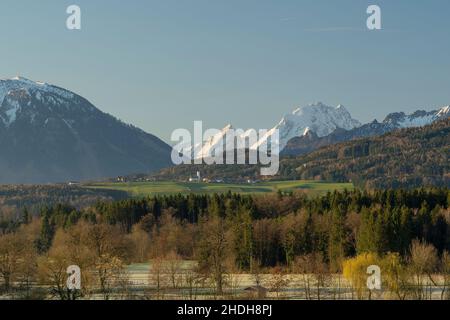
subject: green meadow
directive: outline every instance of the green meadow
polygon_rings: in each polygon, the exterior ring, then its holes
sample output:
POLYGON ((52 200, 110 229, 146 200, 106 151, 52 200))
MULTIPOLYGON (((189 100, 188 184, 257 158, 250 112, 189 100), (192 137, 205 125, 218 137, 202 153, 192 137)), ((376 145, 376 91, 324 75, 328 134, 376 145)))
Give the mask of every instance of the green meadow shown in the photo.
POLYGON ((88 188, 125 191, 132 197, 142 197, 155 195, 174 194, 186 194, 193 193, 198 194, 225 193, 229 192, 244 194, 258 194, 278 192, 278 191, 287 192, 301 190, 314 194, 326 193, 327 191, 340 190, 351 190, 355 187, 350 183, 337 183, 317 181, 302 181, 278 181, 262 182, 251 184, 212 183, 165 182, 136 182, 114 183, 98 183, 86 185, 88 188))

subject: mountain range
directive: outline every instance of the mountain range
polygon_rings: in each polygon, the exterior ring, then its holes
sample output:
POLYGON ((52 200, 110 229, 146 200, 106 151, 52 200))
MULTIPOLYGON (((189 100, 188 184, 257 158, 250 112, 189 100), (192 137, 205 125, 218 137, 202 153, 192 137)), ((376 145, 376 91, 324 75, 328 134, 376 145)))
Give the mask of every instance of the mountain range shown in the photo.
POLYGON ((408 115, 402 112, 389 114, 381 123, 375 120, 373 122, 356 127, 350 130, 346 130, 343 128, 338 128, 329 135, 320 137, 315 132, 310 130, 304 135, 295 137, 289 141, 281 153, 281 155, 287 155, 296 156, 306 154, 322 147, 338 143, 352 140, 360 138, 379 136, 398 129, 416 127, 421 127, 450 116, 450 107, 446 106, 434 111, 426 111, 420 110, 408 115))
POLYGON ((84 98, 68 90, 49 84, 18 77, 0 81, 0 183, 47 183, 98 179, 137 172, 151 172, 170 165, 170 157, 171 147, 158 138, 137 128, 122 122, 114 117, 99 110, 84 98))
MULTIPOLYGON (((360 122, 352 118, 350 114, 344 106, 340 105, 335 108, 326 105, 320 102, 295 109, 291 114, 285 115, 277 125, 258 138, 257 142, 251 143, 245 140, 250 135, 250 130, 246 130, 240 134, 237 134, 242 141, 246 141, 246 148, 257 150, 261 145, 265 143, 269 145, 274 141, 278 142, 280 150, 283 150, 290 140, 296 137, 307 135, 309 131, 314 133, 321 137, 329 135, 337 129, 345 129, 349 130, 361 126, 360 122), (279 134, 278 139, 275 138, 274 134, 277 129, 279 134)), ((235 128, 229 124, 201 144, 196 144, 190 151, 190 157, 194 159, 206 158, 214 154, 214 150, 221 148, 226 136, 235 128)), ((224 149, 229 150, 235 148, 234 140, 228 140, 225 145, 224 149)))
MULTIPOLYGON (((376 120, 370 123, 362 125, 358 120, 354 119, 343 105, 332 107, 319 102, 298 108, 290 114, 285 115, 276 126, 271 129, 264 135, 259 137, 256 143, 250 144, 246 143, 246 148, 255 150, 264 143, 270 144, 273 140, 277 141, 282 155, 302 155, 328 145, 360 138, 382 135, 397 129, 424 126, 450 116, 450 107, 448 106, 432 111, 420 110, 408 115, 402 112, 391 113, 381 123, 376 120), (277 129, 279 133, 278 141, 274 138, 274 134, 277 129)), ((206 158, 214 154, 214 150, 226 149, 230 150, 236 147, 232 140, 227 140, 225 145, 223 145, 226 136, 235 128, 229 124, 201 144, 197 144, 190 151, 190 155, 193 159, 206 158)), ((244 140, 249 134, 249 130, 237 135, 244 140)))
MULTIPOLYGON (((35 183, 46 183, 91 180, 136 174, 148 174, 172 166, 171 157, 172 148, 160 139, 99 110, 87 100, 73 92, 44 82, 37 82, 20 77, 0 81, 0 184, 35 183)), ((449 117, 450 113, 450 106, 433 111, 417 111, 409 115, 399 112, 390 114, 381 122, 375 121, 362 125, 358 120, 354 119, 344 106, 332 107, 319 102, 295 109, 292 113, 285 115, 272 129, 251 144, 246 145, 246 148, 255 149, 265 142, 272 142, 275 133, 278 129, 281 155, 297 156, 309 153, 319 148, 338 143, 368 137, 379 136, 402 128, 421 127, 449 117)), ((212 154, 233 127, 228 125, 203 143, 195 146, 191 151, 191 157, 195 158, 204 157, 212 154)), ((241 137, 246 137, 250 131, 241 132, 241 137)), ((234 148, 234 144, 226 147, 225 149, 234 148)))

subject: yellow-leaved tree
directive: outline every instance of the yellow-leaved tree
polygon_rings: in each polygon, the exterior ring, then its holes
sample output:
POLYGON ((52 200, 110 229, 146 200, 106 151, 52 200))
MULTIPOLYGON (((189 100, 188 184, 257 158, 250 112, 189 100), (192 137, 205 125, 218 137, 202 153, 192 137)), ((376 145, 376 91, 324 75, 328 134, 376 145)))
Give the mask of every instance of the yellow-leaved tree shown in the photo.
POLYGON ((346 280, 350 282, 354 291, 357 295, 357 298, 360 299, 371 298, 371 293, 367 286, 367 279, 369 275, 367 273, 367 268, 372 265, 378 265, 380 261, 379 257, 373 253, 363 253, 355 257, 344 260, 343 265, 343 275, 346 280))
POLYGON ((405 300, 409 292, 410 288, 410 275, 406 267, 403 263, 399 253, 388 253, 383 259, 382 264, 381 262, 383 284, 386 286, 393 298, 396 298, 400 300, 405 300))

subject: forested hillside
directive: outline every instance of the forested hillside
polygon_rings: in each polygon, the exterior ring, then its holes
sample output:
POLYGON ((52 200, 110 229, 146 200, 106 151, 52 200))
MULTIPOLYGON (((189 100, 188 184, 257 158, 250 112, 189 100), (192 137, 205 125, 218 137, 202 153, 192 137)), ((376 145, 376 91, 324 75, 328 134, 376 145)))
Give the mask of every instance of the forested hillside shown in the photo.
POLYGON ((72 186, 62 184, 58 185, 0 185, 0 219, 8 213, 14 214, 26 206, 32 212, 36 213, 43 206, 49 206, 64 203, 72 206, 76 208, 81 208, 93 205, 99 201, 110 201, 123 199, 128 197, 128 193, 114 190, 105 190, 84 188, 80 186, 72 186))
POLYGON ((379 137, 362 139, 323 148, 306 156, 297 159, 290 164, 295 166, 299 177, 303 179, 320 179, 336 181, 351 181, 358 186, 369 188, 387 188, 433 186, 450 186, 450 163, 449 159, 450 151, 450 118, 425 127, 399 130, 379 137))

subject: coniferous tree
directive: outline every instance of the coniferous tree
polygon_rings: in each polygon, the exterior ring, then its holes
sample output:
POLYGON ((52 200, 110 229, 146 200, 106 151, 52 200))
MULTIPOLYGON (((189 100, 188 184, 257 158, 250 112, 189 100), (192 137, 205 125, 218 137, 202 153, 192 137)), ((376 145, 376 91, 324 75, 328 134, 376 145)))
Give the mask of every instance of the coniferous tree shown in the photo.
POLYGON ((41 229, 40 236, 38 240, 38 248, 39 252, 44 253, 48 251, 50 249, 55 232, 55 231, 54 225, 51 224, 47 211, 42 218, 42 224, 41 229))
POLYGON ((330 266, 332 270, 337 271, 341 268, 342 262, 345 257, 346 251, 346 244, 347 232, 345 224, 345 211, 343 205, 339 204, 333 210, 331 214, 330 228, 329 233, 329 256, 330 266))

